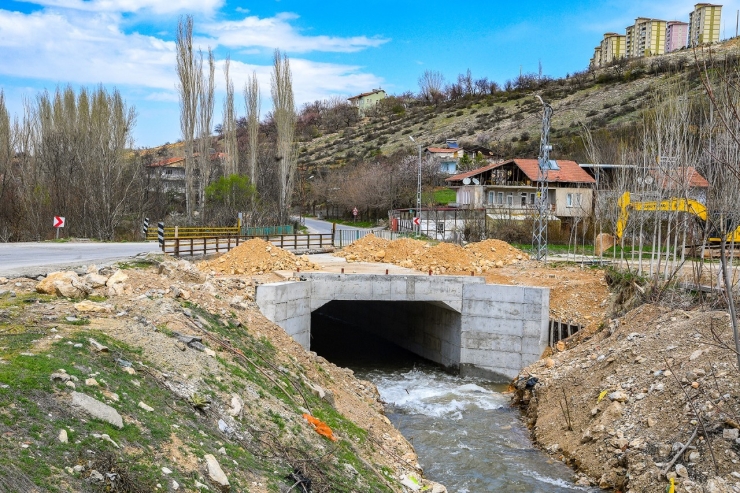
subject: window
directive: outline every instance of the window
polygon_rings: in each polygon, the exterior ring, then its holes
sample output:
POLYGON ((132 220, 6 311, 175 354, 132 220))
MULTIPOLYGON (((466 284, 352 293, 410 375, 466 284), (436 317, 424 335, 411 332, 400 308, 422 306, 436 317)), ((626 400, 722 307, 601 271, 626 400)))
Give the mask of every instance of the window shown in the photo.
POLYGON ((508 195, 507 193, 507 205, 509 206, 513 206, 513 194, 509 193, 508 195))
POLYGON ((581 193, 577 193, 576 195, 575 193, 575 204, 577 207, 581 207, 582 205, 582 195, 581 193))
POLYGON ((530 204, 535 204, 535 193, 530 193, 530 204))
POLYGON ((521 193, 520 198, 520 202, 521 206, 526 206, 527 200, 527 194, 525 193, 521 193))
POLYGON ((566 207, 573 207, 573 195, 572 193, 568 193, 566 196, 566 207))
POLYGON ((437 222, 436 225, 436 230, 438 234, 444 235, 445 229, 445 223, 443 222, 437 222))
POLYGON ((498 192, 497 197, 497 203, 501 205, 503 205, 504 201, 503 194, 503 192, 498 192))
POLYGON ((489 191, 488 193, 488 197, 487 201, 489 205, 491 205, 495 203, 495 192, 489 191))
POLYGON ((172 174, 172 170, 170 169, 166 169, 165 172, 166 175, 170 175, 172 174))

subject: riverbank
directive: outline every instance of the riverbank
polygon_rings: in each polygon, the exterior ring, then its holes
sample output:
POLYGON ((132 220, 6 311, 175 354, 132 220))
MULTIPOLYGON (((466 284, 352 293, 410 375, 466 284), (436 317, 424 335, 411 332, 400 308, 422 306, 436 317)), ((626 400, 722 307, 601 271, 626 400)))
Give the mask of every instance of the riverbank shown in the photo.
POLYGON ((82 271, 48 278, 43 282, 28 278, 0 279, 0 462, 0 491, 59 492, 110 490, 131 492, 170 491, 377 491, 400 492, 428 487, 426 491, 445 492, 444 487, 424 480, 413 448, 385 417, 375 386, 303 349, 280 328, 262 316, 253 301, 255 284, 282 279, 271 272, 250 276, 215 276, 187 262, 156 257, 102 269, 92 266, 82 271))
POLYGON ((643 305, 608 323, 604 329, 572 348, 558 352, 522 370, 518 380, 515 402, 521 405, 536 441, 555 458, 573 466, 581 475, 579 482, 624 492, 663 492, 673 478, 677 492, 698 493, 740 492, 740 443, 738 439, 740 407, 740 377, 733 352, 725 346, 733 340, 727 313, 719 311, 683 311, 655 305, 643 305))

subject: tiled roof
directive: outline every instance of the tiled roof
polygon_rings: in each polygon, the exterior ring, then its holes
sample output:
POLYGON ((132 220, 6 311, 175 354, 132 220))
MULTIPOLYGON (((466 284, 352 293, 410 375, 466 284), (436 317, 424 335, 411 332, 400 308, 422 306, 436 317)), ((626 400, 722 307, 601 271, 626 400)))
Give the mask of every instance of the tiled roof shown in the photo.
POLYGON ((709 182, 697 171, 692 167, 688 166, 686 167, 680 167, 666 171, 658 170, 652 170, 650 173, 655 179, 658 185, 666 189, 681 188, 687 184, 692 188, 709 188, 709 182))
POLYGON ((427 147, 425 150, 432 153, 453 153, 458 152, 464 150, 461 148, 443 148, 431 147, 427 147))
MULTIPOLYGON (((574 161, 564 160, 556 160, 557 164, 560 170, 548 170, 548 183, 554 183, 558 182, 567 183, 595 183, 595 180, 574 161)), ((446 181, 452 182, 461 181, 466 178, 471 177, 501 166, 512 163, 519 167, 531 181, 536 182, 538 177, 539 164, 537 159, 516 159, 495 163, 447 178, 446 181)))
POLYGON ((353 96, 348 98, 348 100, 352 100, 357 99, 385 91, 381 89, 376 89, 369 92, 358 94, 360 95, 353 96))
POLYGON ((170 166, 179 162, 184 162, 186 158, 182 157, 173 157, 171 158, 167 158, 153 163, 148 166, 151 167, 157 167, 170 166))

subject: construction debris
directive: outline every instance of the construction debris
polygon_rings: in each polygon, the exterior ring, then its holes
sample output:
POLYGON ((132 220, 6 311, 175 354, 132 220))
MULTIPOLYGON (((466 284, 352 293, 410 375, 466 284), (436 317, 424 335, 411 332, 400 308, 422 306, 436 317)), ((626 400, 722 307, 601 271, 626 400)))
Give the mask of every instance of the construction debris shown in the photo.
POLYGON ((238 275, 243 274, 259 274, 279 270, 316 270, 317 266, 304 255, 299 257, 290 252, 275 246, 261 239, 253 238, 226 253, 214 259, 201 262, 198 266, 201 271, 216 274, 238 275))

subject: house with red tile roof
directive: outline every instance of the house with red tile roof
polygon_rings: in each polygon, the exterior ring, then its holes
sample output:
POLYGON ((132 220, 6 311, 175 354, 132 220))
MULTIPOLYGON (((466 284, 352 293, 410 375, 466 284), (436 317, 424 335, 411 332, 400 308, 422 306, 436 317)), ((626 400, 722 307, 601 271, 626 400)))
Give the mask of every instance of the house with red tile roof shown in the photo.
MULTIPOLYGON (((485 208, 493 213, 505 213, 522 218, 530 216, 534 213, 539 168, 538 159, 512 159, 507 161, 492 163, 480 168, 457 174, 446 179, 449 185, 456 189, 457 202, 460 207, 473 208, 485 208)), ((576 162, 568 160, 554 160, 549 163, 547 178, 549 191, 548 202, 552 215, 559 218, 583 217, 590 213, 592 206, 594 178, 581 168, 576 162)))

